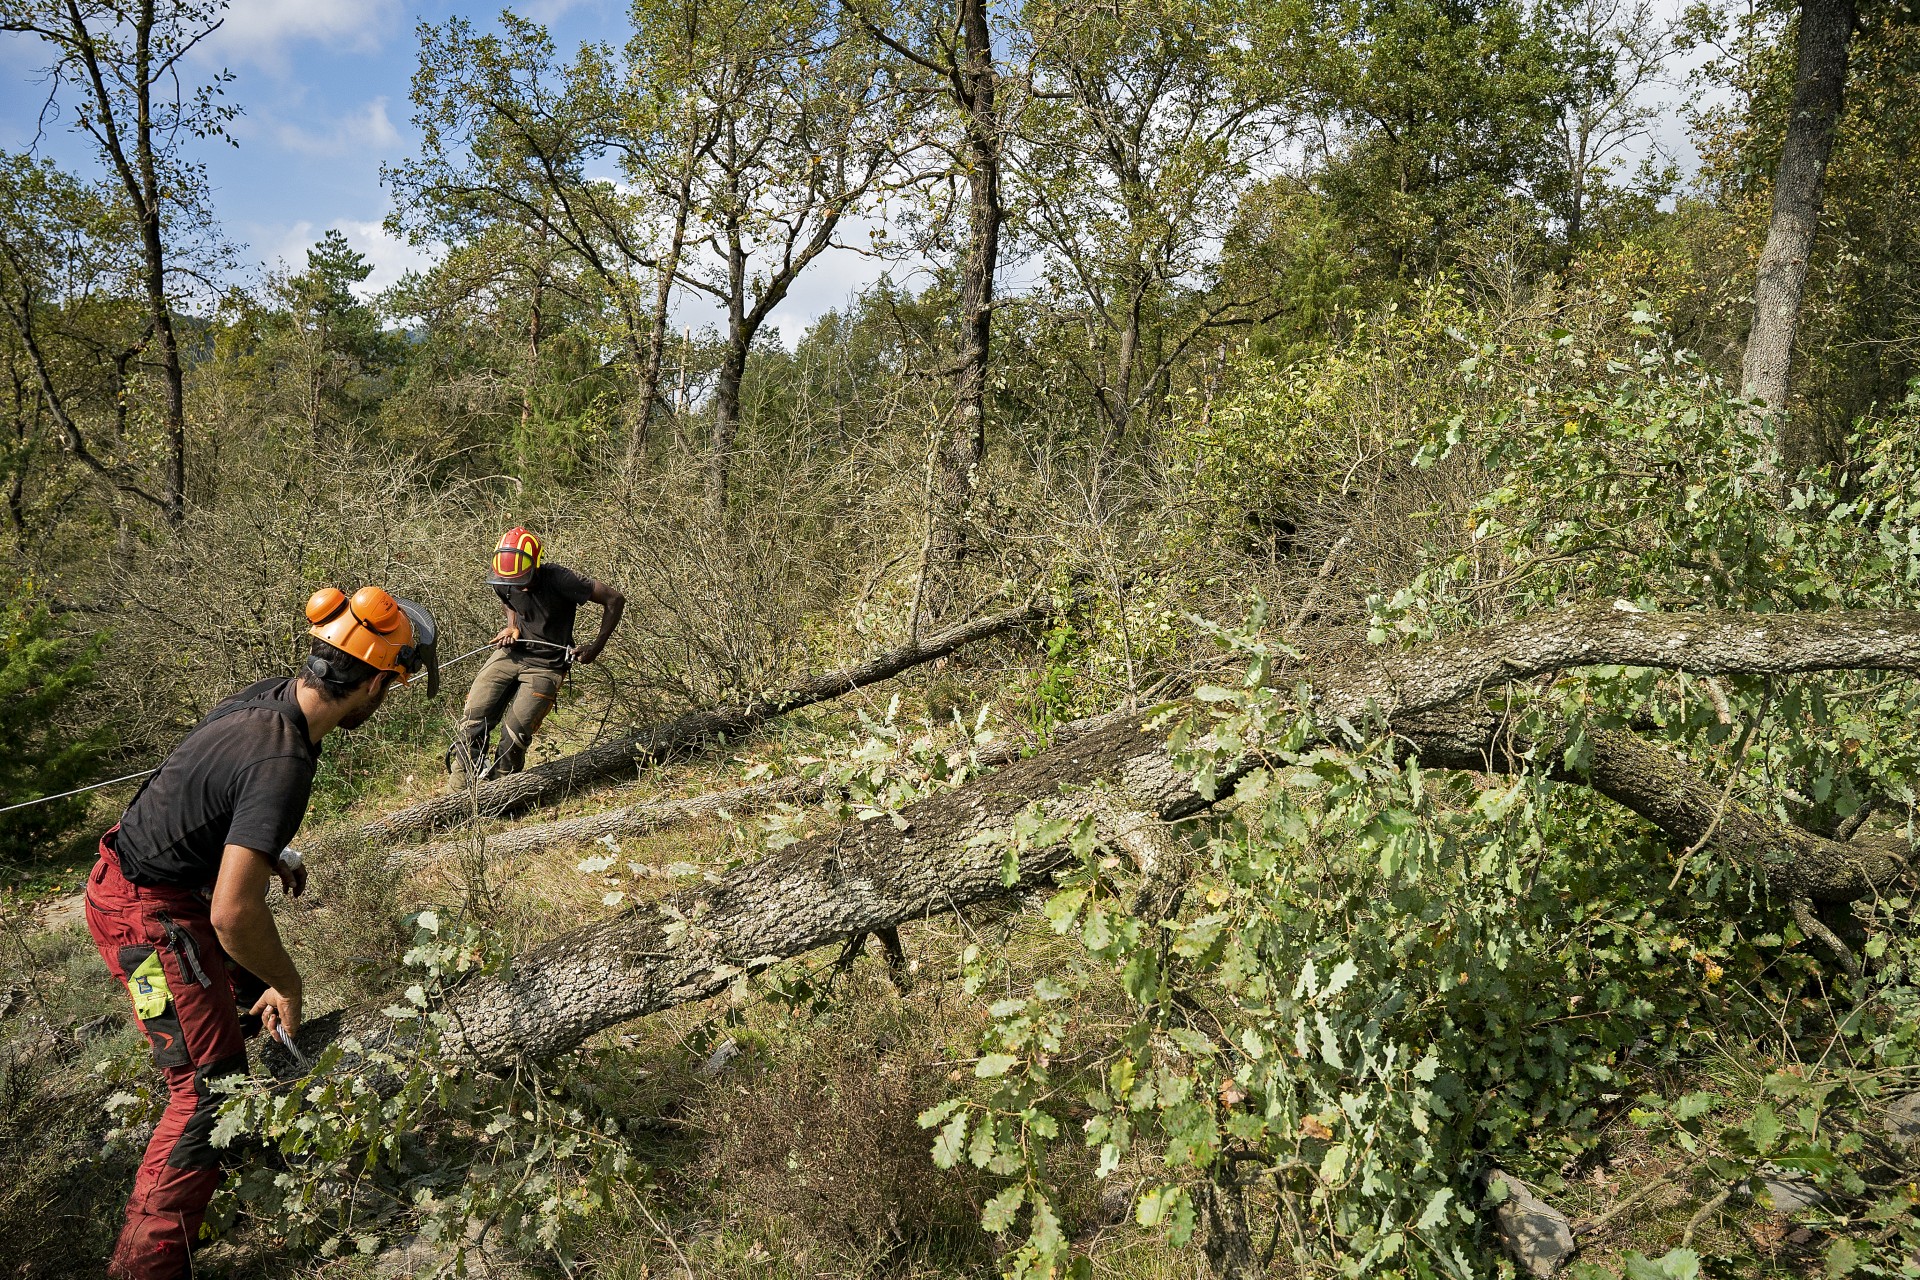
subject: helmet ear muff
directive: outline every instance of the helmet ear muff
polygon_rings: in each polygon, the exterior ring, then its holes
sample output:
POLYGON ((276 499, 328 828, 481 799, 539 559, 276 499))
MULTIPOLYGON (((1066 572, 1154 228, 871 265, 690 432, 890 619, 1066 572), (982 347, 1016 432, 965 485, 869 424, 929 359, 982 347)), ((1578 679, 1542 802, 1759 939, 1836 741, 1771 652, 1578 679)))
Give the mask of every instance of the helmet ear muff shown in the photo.
POLYGON ((325 587, 315 592, 310 598, 305 609, 307 620, 316 626, 324 623, 338 614, 348 604, 347 597, 340 589, 332 587, 325 587))
MULTIPOLYGON (((392 596, 380 587, 364 586, 349 599, 339 589, 327 588, 315 593, 308 603, 309 634, 363 664, 395 674, 405 684, 410 678, 421 645, 432 638, 416 635, 413 616, 392 596)), ((343 674, 326 658, 309 658, 306 669, 325 684, 341 684, 343 674)), ((431 629, 430 615, 420 609, 421 620, 431 629)))
POLYGON ((359 589, 352 598, 351 606, 354 617, 363 625, 385 637, 406 623, 406 616, 390 594, 378 587, 366 586, 359 589))

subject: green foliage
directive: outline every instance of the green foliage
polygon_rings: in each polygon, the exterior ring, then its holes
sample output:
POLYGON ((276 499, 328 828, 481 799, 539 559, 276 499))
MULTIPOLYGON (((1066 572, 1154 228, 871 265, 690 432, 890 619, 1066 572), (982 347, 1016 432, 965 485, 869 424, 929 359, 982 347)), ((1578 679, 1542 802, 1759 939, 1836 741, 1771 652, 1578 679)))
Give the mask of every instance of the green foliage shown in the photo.
MULTIPOLYGON (((0 807, 55 794, 97 779, 115 742, 111 729, 105 725, 77 733, 66 727, 65 704, 92 684, 100 643, 82 643, 60 633, 45 603, 28 582, 16 584, 0 601, 0 743, 0 807)), ((0 814, 0 864, 22 864, 55 852, 62 838, 74 829, 87 812, 87 796, 75 796, 0 814)))
POLYGON ((1302 16, 1306 25, 1278 35, 1283 47, 1295 55, 1317 112, 1337 130, 1343 144, 1327 165, 1323 182, 1344 222, 1390 275, 1430 270, 1529 182, 1535 182, 1551 167, 1546 135, 1565 79, 1551 14, 1506 1, 1453 5, 1414 0, 1364 0, 1313 5, 1302 16))
POLYGON ((1002 1202, 1030 1207, 1017 1272, 1054 1273, 1067 1253, 1045 1177, 1045 1149, 1075 1119, 1106 1177, 1128 1166, 1145 1170, 1135 1220, 1185 1237, 1206 1203, 1212 1249, 1230 1249, 1235 1213, 1222 1199, 1276 1193, 1314 1224, 1291 1241, 1300 1262, 1349 1275, 1480 1274, 1471 1182, 1484 1150, 1517 1150, 1540 1162, 1578 1154, 1594 1117, 1622 1092, 1624 1066, 1643 1037, 1668 1061, 1696 1045, 1687 1020, 1702 1006, 1702 978, 1729 962, 1759 968, 1710 900, 1668 895, 1643 839, 1586 801, 1527 778, 1481 788, 1434 785, 1380 736, 1306 750, 1317 731, 1260 677, 1279 653, 1247 631, 1227 637, 1254 658, 1246 687, 1201 689, 1205 715, 1172 736, 1203 795, 1232 783, 1235 818, 1216 825, 1179 900, 1167 913, 1141 912, 1116 858, 1097 851, 1091 825, 1073 833, 1083 864, 1044 909, 1055 930, 1082 943, 1087 962, 1026 996, 996 1002, 977 1073, 995 1087, 926 1118, 945 1127, 935 1151, 1021 1175, 1002 1202), (1117 982, 1135 1011, 1135 1022, 1090 1044, 1074 1013, 1089 986, 1117 982))
MULTIPOLYGON (((1836 1027, 1797 993, 1825 973, 1754 869, 1693 852, 1677 869, 1658 840, 1586 791, 1546 782, 1548 760, 1581 768, 1586 729, 1631 724, 1711 761, 1740 732, 1724 785, 1752 805, 1820 830, 1872 799, 1912 810, 1916 708, 1910 688, 1848 675, 1703 687, 1681 675, 1605 667, 1501 696, 1519 739, 1544 738, 1534 769, 1504 780, 1425 776, 1376 725, 1315 723, 1310 703, 1267 678, 1294 654, 1267 636, 1261 609, 1244 629, 1219 635, 1251 664, 1242 687, 1204 686, 1168 741, 1202 797, 1230 799, 1230 815, 1198 827, 1190 880, 1173 900, 1129 890, 1129 869, 1088 823, 1069 831, 1038 814, 1000 836, 1010 851, 1068 840, 1081 863, 1045 908, 1056 932, 1080 942, 1084 961, 992 1006, 973 1089, 927 1112, 937 1163, 968 1163, 1009 1177, 982 1223, 1025 1233, 1010 1273, 1045 1275, 1076 1269, 1047 1151, 1075 1126, 1105 1177, 1136 1170, 1135 1220, 1180 1240, 1202 1227, 1215 1258, 1248 1257, 1247 1220, 1264 1214, 1304 1268, 1342 1275, 1485 1275, 1474 1177, 1491 1156, 1508 1167, 1550 1170, 1591 1150, 1597 1120, 1626 1106, 1661 1139, 1697 1154, 1709 1185, 1746 1187, 1768 1166, 1804 1171, 1890 1233, 1836 1240, 1834 1260, 1898 1257, 1915 1222, 1903 1197, 1870 1193, 1885 1150, 1870 1138, 1877 1098, 1915 1082, 1904 963, 1839 997, 1856 1011, 1836 1027), (1712 1099, 1663 1104, 1641 1082, 1757 1034, 1784 1065, 1731 1090, 1744 1119, 1711 1129, 1712 1099), (1136 1016, 1119 1029, 1081 1024, 1089 993, 1116 984, 1136 1016)), ((1626 345, 1600 349, 1565 330, 1492 342, 1452 329, 1468 412, 1435 422, 1416 465, 1468 467, 1479 479, 1462 551, 1436 537, 1425 572, 1376 609, 1372 643, 1386 645, 1595 596, 1629 609, 1911 607, 1920 561, 1913 530, 1915 398, 1863 430, 1857 471, 1802 477, 1785 505, 1763 467, 1770 448, 1721 385, 1637 313, 1626 345)), ((1885 957, 1909 905, 1890 902, 1870 954, 1885 957)), ((1633 1275, 1685 1274, 1690 1254, 1629 1263, 1633 1275)))
POLYGON ((1473 314, 1456 286, 1445 282, 1361 321, 1339 347, 1304 358, 1247 358, 1236 363, 1231 383, 1206 414, 1183 425, 1177 437, 1181 460, 1192 476, 1203 518, 1219 526, 1276 524, 1293 519, 1350 486, 1354 470, 1373 449, 1401 447, 1437 419, 1459 408, 1461 388, 1451 372, 1462 327, 1474 325, 1473 314))
POLYGON ((459 926, 432 909, 413 916, 416 943, 404 959, 413 982, 384 1013, 389 1023, 367 1040, 345 1039, 323 1050, 301 1086, 283 1091, 269 1081, 236 1077, 213 1134, 216 1145, 241 1147, 249 1159, 229 1177, 209 1221, 224 1231, 243 1215, 259 1219, 295 1248, 316 1250, 321 1257, 376 1251, 387 1239, 416 1230, 425 1241, 443 1243, 458 1267, 473 1244, 466 1225, 482 1223, 496 1242, 565 1253, 570 1234, 606 1210, 616 1194, 640 1175, 612 1117, 591 1114, 570 1099, 584 1065, 567 1062, 496 1075, 465 1068, 440 1053, 451 1024, 441 1007, 448 990, 467 976, 497 970, 503 959, 473 925, 459 926))

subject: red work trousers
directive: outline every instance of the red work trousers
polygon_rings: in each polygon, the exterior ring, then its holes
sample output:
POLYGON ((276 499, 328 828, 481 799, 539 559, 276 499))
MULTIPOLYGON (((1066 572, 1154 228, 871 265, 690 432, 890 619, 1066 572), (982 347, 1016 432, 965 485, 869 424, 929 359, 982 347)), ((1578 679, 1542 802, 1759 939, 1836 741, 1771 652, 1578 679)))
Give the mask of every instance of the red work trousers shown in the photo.
POLYGON ((246 1058, 230 969, 211 926, 208 903, 200 894, 180 888, 136 886, 124 879, 112 843, 118 828, 104 838, 86 889, 86 923, 107 966, 124 985, 149 957, 157 955, 169 997, 156 1013, 152 979, 139 979, 149 1016, 138 1018, 169 1089, 169 1102, 146 1148, 108 1273, 119 1280, 170 1280, 190 1274, 189 1254, 222 1176, 219 1155, 210 1142, 220 1098, 209 1090, 211 1080, 245 1069, 246 1058))

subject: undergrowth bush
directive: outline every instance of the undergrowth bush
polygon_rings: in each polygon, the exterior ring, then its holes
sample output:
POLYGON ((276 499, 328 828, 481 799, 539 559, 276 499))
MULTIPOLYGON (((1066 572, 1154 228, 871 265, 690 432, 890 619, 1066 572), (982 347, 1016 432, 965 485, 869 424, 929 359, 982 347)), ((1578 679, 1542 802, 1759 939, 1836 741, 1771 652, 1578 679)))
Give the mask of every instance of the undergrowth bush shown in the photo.
POLYGON ((424 910, 413 918, 417 938, 405 961, 416 979, 384 1013, 390 1021, 375 1044, 346 1040, 327 1048, 292 1090, 246 1076, 231 1081, 214 1133, 215 1144, 265 1143, 270 1153, 255 1155, 225 1186, 209 1219, 216 1231, 228 1229, 241 1214, 258 1219, 296 1248, 317 1250, 321 1257, 378 1251, 398 1223, 427 1242, 443 1242, 458 1266, 477 1241, 471 1225, 494 1246, 568 1253, 572 1232, 604 1211, 622 1187, 643 1175, 620 1138, 620 1121, 605 1113, 590 1113, 569 1099, 569 1076, 583 1067, 579 1057, 543 1069, 527 1063, 505 1076, 482 1072, 441 1056, 438 1045, 449 1024, 441 1007, 448 989, 467 975, 495 971, 504 958, 490 952, 479 929, 424 910))
MULTIPOLYGON (((1697 1181, 1729 1194, 1758 1186, 1768 1170, 1800 1170, 1830 1196, 1828 1274, 1900 1274, 1920 1227, 1877 1115, 1889 1094, 1916 1087, 1907 898, 1861 905, 1852 929, 1875 967, 1855 981, 1816 952, 1758 869, 1689 849, 1679 860, 1644 825, 1585 790, 1547 781, 1550 768, 1583 769, 1586 734, 1630 725, 1690 755, 1735 798, 1820 830, 1870 804, 1891 806, 1912 835, 1913 692, 1859 675, 1803 680, 1690 681, 1684 674, 1607 667, 1488 694, 1536 754, 1513 778, 1423 773, 1382 724, 1324 724, 1285 684, 1292 653, 1255 613, 1246 627, 1218 634, 1248 665, 1241 687, 1202 687, 1194 717, 1164 727, 1200 795, 1228 800, 1227 814, 1196 825, 1191 878, 1170 904, 1139 894, 1090 821, 1071 831, 1036 809, 1005 836, 1011 850, 1068 838, 1082 856, 1044 912, 1082 959, 992 1006, 973 1086, 926 1111, 936 1161, 1002 1175, 982 1225, 1025 1230, 1013 1275, 1087 1274, 1048 1167, 1073 1131, 1110 1175, 1143 1143, 1165 1169, 1134 1189, 1135 1219, 1182 1242, 1198 1230, 1215 1265, 1233 1275, 1285 1258, 1306 1275, 1490 1275, 1483 1177, 1497 1163, 1548 1186, 1592 1155, 1619 1115, 1699 1156, 1697 1181), (1731 1093, 1663 1098, 1659 1089, 1724 1044, 1745 1044, 1771 1066, 1731 1093), (1122 1028, 1088 1026, 1079 1013, 1090 985, 1119 979, 1134 1013, 1122 1028)), ((1416 462, 1431 467, 1456 449, 1487 480, 1465 551, 1434 539, 1425 572, 1390 598, 1375 597, 1371 644, 1390 645, 1603 592, 1630 609, 1911 606, 1920 560, 1911 517, 1913 457, 1880 450, 1853 476, 1801 476, 1783 507, 1768 489, 1766 441, 1732 397, 1638 314, 1636 350, 1599 358, 1564 332, 1468 353, 1458 370, 1489 408, 1435 423, 1416 462)), ((1628 1259, 1631 1274, 1682 1275, 1700 1259, 1685 1249, 1656 1262, 1628 1259)), ((1918 402, 1909 400, 1872 434, 1897 441, 1918 402)))

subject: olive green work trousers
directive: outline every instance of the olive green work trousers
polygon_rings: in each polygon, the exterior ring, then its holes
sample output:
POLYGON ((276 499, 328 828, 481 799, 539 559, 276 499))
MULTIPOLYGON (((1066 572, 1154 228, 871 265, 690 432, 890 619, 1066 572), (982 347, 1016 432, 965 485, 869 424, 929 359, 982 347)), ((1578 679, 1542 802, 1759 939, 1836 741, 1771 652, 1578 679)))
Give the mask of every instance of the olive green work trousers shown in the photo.
POLYGON ((477 674, 466 698, 456 742, 449 756, 449 767, 456 777, 476 773, 483 779, 519 772, 524 766, 527 750, 535 733, 555 703, 565 672, 549 665, 502 651, 491 656, 477 674), (501 735, 492 761, 483 767, 492 730, 497 724, 501 735))

